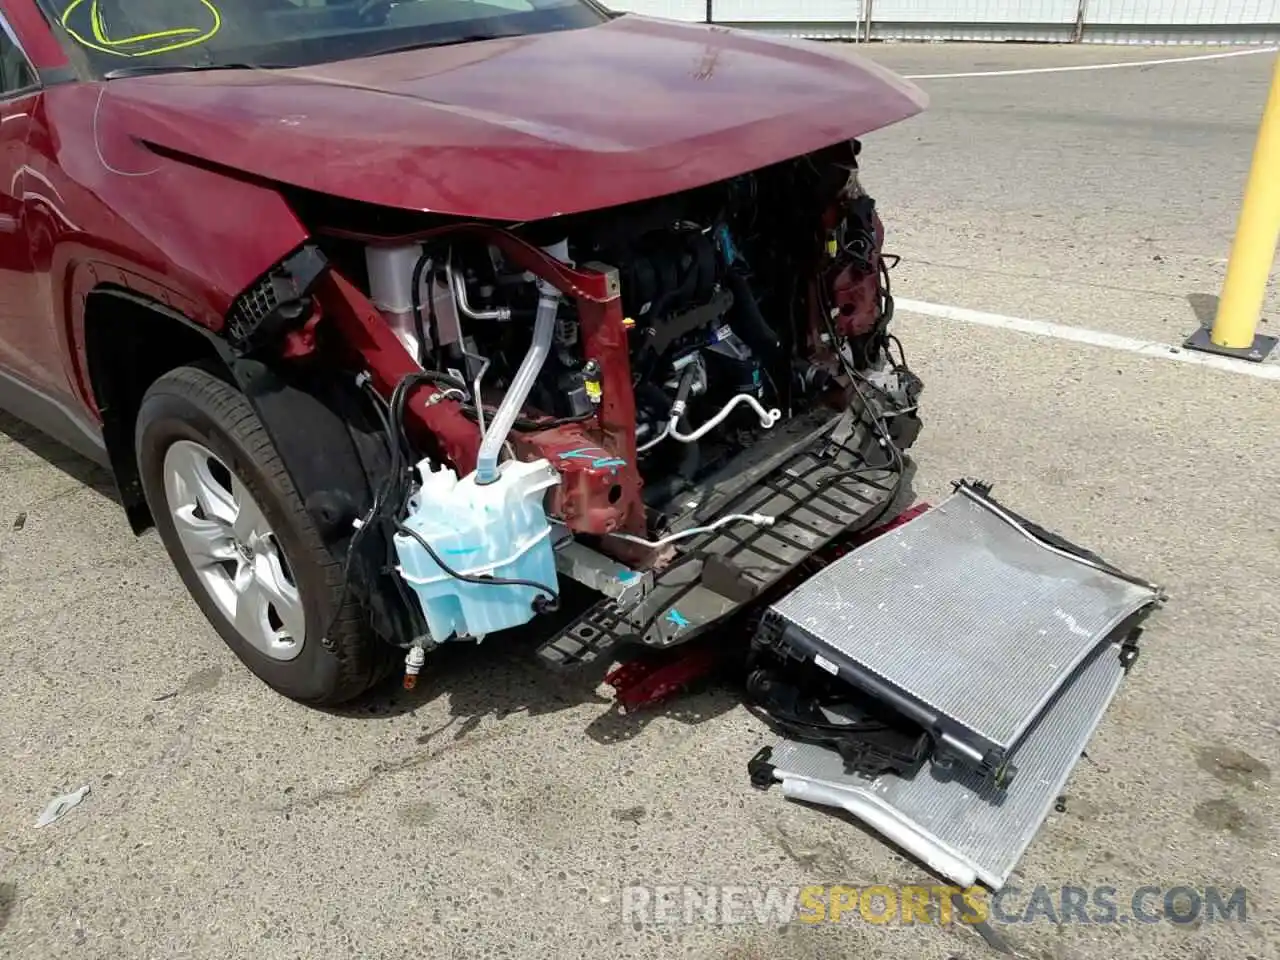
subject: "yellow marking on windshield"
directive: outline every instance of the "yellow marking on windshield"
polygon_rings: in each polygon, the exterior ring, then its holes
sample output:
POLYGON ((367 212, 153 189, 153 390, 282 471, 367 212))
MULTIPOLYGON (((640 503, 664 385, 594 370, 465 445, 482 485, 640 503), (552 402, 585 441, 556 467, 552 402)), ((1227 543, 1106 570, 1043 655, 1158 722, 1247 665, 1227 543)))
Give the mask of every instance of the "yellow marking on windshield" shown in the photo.
POLYGON ((136 35, 124 38, 111 38, 108 34, 98 0, 88 0, 93 40, 86 39, 70 25, 71 14, 87 0, 72 0, 60 18, 61 24, 76 41, 89 48, 113 55, 128 57, 143 57, 161 54, 197 45, 210 39, 220 31, 222 23, 221 14, 210 0, 197 0, 212 15, 213 21, 209 28, 182 27, 136 35), (118 48, 160 40, 160 45, 150 49, 138 51, 126 51, 118 48))
POLYGON ((111 46, 119 46, 179 35, 200 34, 199 28, 180 28, 143 34, 114 40, 108 37, 98 0, 94 0, 91 10, 93 25, 94 38, 99 42, 111 46))

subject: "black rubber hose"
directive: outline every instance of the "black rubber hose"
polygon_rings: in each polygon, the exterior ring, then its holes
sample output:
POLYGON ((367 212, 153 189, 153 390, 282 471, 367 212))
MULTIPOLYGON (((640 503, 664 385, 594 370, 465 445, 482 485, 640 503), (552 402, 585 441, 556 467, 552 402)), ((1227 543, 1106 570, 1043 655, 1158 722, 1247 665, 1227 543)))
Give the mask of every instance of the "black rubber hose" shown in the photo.
POLYGON ((679 380, 673 408, 680 408, 682 412, 688 399, 696 373, 695 361, 691 361, 685 368, 679 380))
POLYGON ((737 270, 731 268, 727 272, 726 283, 734 298, 734 313, 736 322, 732 326, 752 350, 765 361, 775 361, 780 349, 780 341, 778 335, 768 323, 764 316, 745 276, 737 270))
MULTIPOLYGON (((411 281, 411 298, 414 328, 418 343, 418 354, 416 358, 420 366, 426 368, 427 333, 422 316, 421 289, 422 278, 426 267, 432 260, 425 251, 418 259, 413 270, 411 281)), ((434 315, 434 297, 432 303, 432 311, 434 315)), ((435 342, 433 338, 432 343, 433 350, 435 342)))
POLYGON ((664 419, 670 415, 671 401, 667 394, 656 384, 649 379, 645 379, 635 385, 635 393, 638 400, 643 401, 645 406, 657 412, 660 418, 664 419))

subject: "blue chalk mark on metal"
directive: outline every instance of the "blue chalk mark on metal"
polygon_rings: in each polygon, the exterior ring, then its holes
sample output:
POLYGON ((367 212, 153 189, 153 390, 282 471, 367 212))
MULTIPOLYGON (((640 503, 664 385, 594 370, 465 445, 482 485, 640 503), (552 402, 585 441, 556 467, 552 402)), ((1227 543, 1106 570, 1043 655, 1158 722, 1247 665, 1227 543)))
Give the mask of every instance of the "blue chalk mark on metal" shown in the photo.
POLYGON ((641 576, 638 572, 629 570, 618 574, 616 579, 618 583, 623 584, 632 582, 641 576))
POLYGON ((666 616, 667 621, 674 625, 677 629, 681 629, 691 625, 690 621, 674 608, 669 610, 666 616))
POLYGON ((722 255, 726 264, 732 265, 739 259, 737 250, 734 244, 730 233, 727 226, 722 224, 716 229, 716 241, 722 255))
POLYGON ((444 550, 444 553, 451 555, 457 555, 468 554, 477 552, 480 548, 479 546, 472 546, 468 547, 450 548, 444 550))
POLYGON ((617 468, 626 466, 626 460, 610 456, 607 451, 599 447, 584 447, 558 454, 562 460, 590 460, 593 468, 617 468))

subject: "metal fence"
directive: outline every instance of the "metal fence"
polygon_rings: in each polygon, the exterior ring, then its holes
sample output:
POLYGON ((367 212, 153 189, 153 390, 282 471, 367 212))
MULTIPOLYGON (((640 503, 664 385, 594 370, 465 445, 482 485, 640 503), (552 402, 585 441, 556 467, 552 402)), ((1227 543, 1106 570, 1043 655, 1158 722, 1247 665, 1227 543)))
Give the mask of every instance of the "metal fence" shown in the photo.
POLYGON ((1265 43, 1280 40, 1280 0, 611 0, 613 8, 660 17, 732 25, 815 38, 859 40, 939 40, 1128 43, 1265 43))

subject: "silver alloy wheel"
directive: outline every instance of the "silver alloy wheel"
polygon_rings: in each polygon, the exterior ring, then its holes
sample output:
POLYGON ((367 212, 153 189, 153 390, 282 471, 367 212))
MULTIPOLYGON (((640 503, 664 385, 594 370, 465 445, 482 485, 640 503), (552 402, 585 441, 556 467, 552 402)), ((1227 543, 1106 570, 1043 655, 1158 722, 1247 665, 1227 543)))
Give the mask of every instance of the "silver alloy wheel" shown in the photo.
POLYGON ((174 442, 165 453, 163 467, 166 498, 183 550, 210 597, 246 642, 270 658, 283 661, 294 659, 301 651, 305 640, 305 610, 296 584, 277 538, 247 488, 210 449, 188 439, 174 442))

